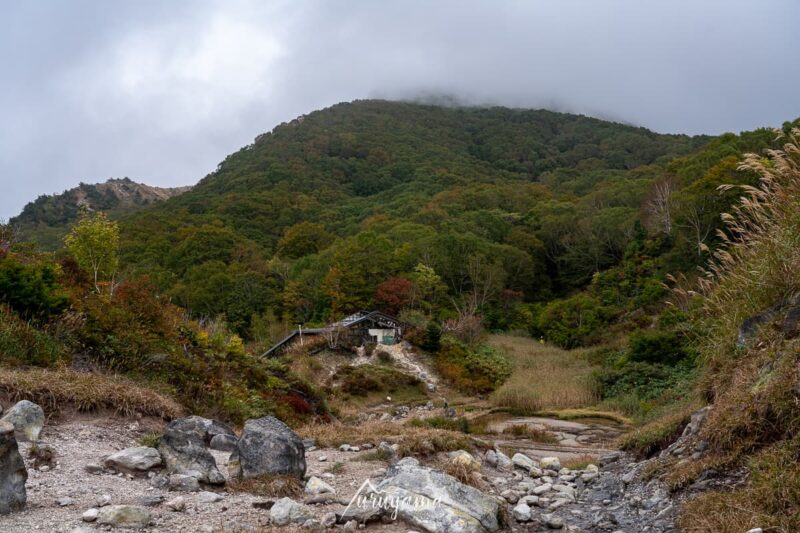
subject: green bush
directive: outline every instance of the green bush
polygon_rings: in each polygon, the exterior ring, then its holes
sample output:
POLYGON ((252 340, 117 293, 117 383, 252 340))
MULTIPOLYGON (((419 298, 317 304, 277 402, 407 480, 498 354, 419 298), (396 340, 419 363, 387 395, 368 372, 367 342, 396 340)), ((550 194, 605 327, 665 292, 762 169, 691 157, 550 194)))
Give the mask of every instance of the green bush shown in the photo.
POLYGON ((591 344, 599 334, 600 330, 609 324, 616 314, 611 309, 602 305, 601 301, 584 293, 581 293, 569 298, 550 302, 540 312, 533 332, 534 336, 542 335, 551 342, 563 348, 574 348, 591 344))
POLYGON ((629 344, 628 359, 633 362, 639 362, 659 364, 674 364, 688 356, 683 340, 676 332, 654 331, 637 331, 630 336, 629 344))
POLYGON ((5 303, 22 316, 26 318, 38 318, 45 319, 58 314, 66 308, 69 302, 68 298, 57 282, 55 266, 48 264, 23 264, 10 256, 0 260, 0 303, 5 303))
POLYGON ((4 365, 21 366, 30 365, 46 367, 51 367, 66 357, 66 349, 63 343, 50 334, 43 330, 35 327, 29 322, 22 320, 6 306, 0 305, 0 360, 4 365))
POLYGON ((490 392, 502 384, 511 374, 511 363, 502 352, 488 345, 483 345, 473 350, 450 335, 442 336, 442 346, 437 356, 437 369, 445 377, 453 382, 457 388, 467 392, 485 393, 490 392))

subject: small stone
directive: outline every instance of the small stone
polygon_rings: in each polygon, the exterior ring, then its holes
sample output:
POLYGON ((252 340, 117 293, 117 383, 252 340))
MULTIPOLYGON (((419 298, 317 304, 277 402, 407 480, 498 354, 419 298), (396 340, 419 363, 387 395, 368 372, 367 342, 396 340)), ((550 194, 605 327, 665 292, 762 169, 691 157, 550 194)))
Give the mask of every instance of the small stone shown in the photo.
POLYGON ((516 520, 522 522, 526 522, 531 520, 531 510, 529 506, 524 503, 520 503, 513 508, 512 514, 516 520))
POLYGON ((223 496, 217 493, 209 491, 202 491, 197 494, 196 499, 199 503, 209 504, 218 502, 223 500, 223 496))
POLYGON ((89 463, 84 466, 84 470, 88 473, 94 474, 98 474, 102 473, 104 469, 101 465, 94 463, 89 463))
POLYGON ((136 499, 136 504, 146 507, 154 507, 160 505, 164 501, 164 497, 159 495, 152 495, 148 496, 143 496, 136 499))
POLYGON ((328 458, 327 457, 326 455, 321 455, 316 459, 320 462, 326 462, 328 458))
POLYGON ((99 511, 97 508, 90 508, 82 514, 82 520, 85 522, 92 522, 98 519, 99 511))
POLYGON ((184 510, 186 506, 185 497, 179 496, 171 500, 166 503, 166 506, 173 511, 180 512, 184 510))
POLYGON ((351 446, 349 451, 353 452, 357 452, 361 451, 360 447, 358 446, 351 446))
POLYGON ((560 461, 558 457, 543 457, 539 462, 541 469, 552 469, 558 471, 561 467, 560 461))
POLYGON ((311 476, 306 484, 305 488, 305 492, 308 494, 316 495, 328 493, 335 494, 335 489, 331 486, 323 481, 319 478, 315 476, 311 476))
POLYGON ((320 523, 324 527, 329 528, 333 527, 336 523, 336 514, 333 512, 329 512, 322 516, 320 523))
POLYGON ((488 466, 496 467, 498 463, 497 453, 493 450, 488 450, 484 456, 484 460, 488 466))
POLYGON ((516 504, 519 499, 518 493, 516 491, 509 489, 502 491, 500 495, 507 501, 511 504, 516 504))
POLYGON ((339 446, 339 451, 346 452, 350 451, 350 447, 351 448, 349 444, 343 444, 339 446))
POLYGON ((352 532, 357 530, 358 528, 358 522, 355 520, 350 520, 344 525, 343 530, 343 531, 352 532))
POLYGON ((535 488, 531 491, 533 495, 537 495, 538 496, 543 494, 551 490, 553 486, 549 483, 543 483, 545 484, 539 486, 535 488))
POLYGON ((270 509, 270 515, 273 525, 280 526, 284 526, 290 524, 301 524, 313 517, 309 509, 304 505, 298 503, 287 496, 276 501, 270 509))
POLYGON ((96 498, 96 502, 98 507, 103 507, 110 504, 111 502, 111 496, 108 494, 102 494, 96 498))
POLYGON ((563 519, 557 516, 553 515, 542 515, 542 519, 544 520, 546 526, 551 529, 562 529, 565 525, 563 519))
POLYGON ((99 524, 109 525, 117 527, 139 528, 143 528, 148 526, 151 520, 150 512, 146 508, 129 505, 110 505, 100 509, 97 520, 99 524))
POLYGON ((74 499, 70 497, 62 497, 57 499, 56 499, 55 503, 59 506, 64 507, 72 505, 76 502, 75 501, 74 499))
POLYGON ((174 474, 169 476, 169 487, 174 490, 186 492, 195 492, 199 490, 199 482, 196 477, 180 474, 174 474))
POLYGON ((515 453, 511 460, 513 465, 523 469, 523 470, 530 471, 531 468, 537 466, 535 462, 527 456, 521 453, 515 453))
POLYGON ((162 463, 161 456, 157 449, 148 447, 134 447, 121 450, 107 457, 104 462, 104 465, 109 468, 126 473, 133 473, 144 472, 162 463))
POLYGON ((570 486, 562 484, 556 484, 552 486, 553 490, 564 494, 569 496, 573 501, 575 496, 575 489, 570 486))
POLYGON ((468 452, 464 450, 458 450, 449 454, 451 464, 464 467, 468 469, 475 470, 479 469, 481 465, 480 461, 479 461, 468 452))

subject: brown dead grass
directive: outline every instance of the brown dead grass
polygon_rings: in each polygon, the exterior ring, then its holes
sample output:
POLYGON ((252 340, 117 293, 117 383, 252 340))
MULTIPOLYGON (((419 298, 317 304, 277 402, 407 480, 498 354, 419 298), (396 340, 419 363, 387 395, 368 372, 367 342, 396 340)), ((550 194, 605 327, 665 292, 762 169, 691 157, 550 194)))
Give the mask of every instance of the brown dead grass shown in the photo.
POLYGON ((585 454, 587 455, 583 455, 572 457, 561 462, 562 466, 570 469, 577 470, 582 470, 586 468, 589 464, 597 464, 597 458, 596 456, 585 454))
POLYGON ((679 436, 690 419, 691 415, 698 407, 694 404, 678 407, 676 411, 654 420, 622 436, 618 441, 620 449, 631 452, 641 458, 650 457, 673 442, 679 436))
POLYGON ((485 490, 489 487, 484 480, 480 472, 480 468, 476 465, 470 465, 462 463, 457 464, 450 461, 443 461, 435 465, 439 469, 457 479, 461 482, 481 490, 485 490))
POLYGON ((230 481, 226 486, 227 492, 245 492, 259 496, 270 497, 291 497, 296 498, 302 495, 304 491, 302 480, 295 476, 285 475, 264 475, 254 478, 230 481))
POLYGON ((555 444, 559 441, 553 434, 545 429, 538 428, 530 425, 523 424, 511 425, 504 428, 502 434, 509 435, 516 437, 523 437, 534 442, 555 444))
POLYGON ((12 401, 27 400, 37 403, 48 413, 58 413, 66 407, 72 407, 81 412, 90 412, 104 409, 108 409, 126 417, 138 414, 169 419, 181 416, 184 412, 182 406, 175 400, 123 377, 103 374, 80 373, 65 369, 40 369, 14 370, 0 367, 0 394, 12 401))
POLYGON ((532 414, 543 409, 559 409, 584 407, 595 404, 599 398, 592 384, 591 376, 592 368, 585 356, 585 352, 580 350, 566 351, 550 345, 542 344, 532 338, 508 335, 492 335, 489 340, 492 346, 504 352, 511 361, 513 367, 512 374, 506 382, 492 394, 491 400, 494 405, 511 409, 521 414, 532 414))
POLYGON ((320 447, 337 447, 342 444, 361 445, 368 443, 377 444, 382 441, 399 444, 399 456, 428 456, 439 452, 454 451, 459 449, 470 450, 475 449, 475 443, 470 437, 460 432, 424 427, 419 427, 391 422, 373 422, 356 425, 334 424, 311 424, 298 428, 297 432, 304 438, 312 438, 316 440, 316 445, 320 447))

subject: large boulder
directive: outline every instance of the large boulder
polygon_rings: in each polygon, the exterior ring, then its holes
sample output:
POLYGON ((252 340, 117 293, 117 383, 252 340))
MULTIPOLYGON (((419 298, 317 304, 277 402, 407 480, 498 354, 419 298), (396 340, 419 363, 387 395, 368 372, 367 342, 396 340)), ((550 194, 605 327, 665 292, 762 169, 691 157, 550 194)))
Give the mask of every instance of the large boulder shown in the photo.
POLYGON ((126 473, 139 473, 144 472, 163 463, 159 452, 155 448, 145 447, 133 447, 121 450, 107 457, 104 462, 104 465, 109 468, 126 473))
POLYGON ((9 409, 0 420, 0 422, 7 422, 12 424, 15 430, 17 439, 21 441, 37 442, 45 421, 44 412, 40 406, 27 400, 22 400, 9 409))
POLYGON ((13 424, 5 422, 0 422, 0 514, 6 514, 24 508, 26 501, 26 492, 25 485, 27 478, 27 472, 22 458, 19 453, 13 424))
POLYGON ((306 469, 304 445, 299 436, 281 421, 271 416, 246 421, 244 428, 235 448, 229 459, 229 470, 232 478, 251 478, 266 474, 283 474, 294 475, 301 478, 305 476, 306 469))
POLYGON ((218 469, 214 458, 206 448, 202 433, 196 430, 198 426, 194 424, 183 424, 184 419, 177 419, 168 425, 158 443, 158 449, 168 471, 172 473, 196 477, 200 482, 212 484, 225 484, 225 478, 218 469))
POLYGON ((374 513, 372 502, 377 500, 399 502, 396 509, 392 506, 383 509, 383 513, 390 517, 396 512, 396 516, 415 527, 431 532, 454 531, 465 533, 482 533, 498 531, 500 527, 500 516, 501 510, 499 501, 441 471, 421 466, 415 458, 405 458, 390 468, 383 479, 373 488, 368 484, 363 487, 359 498, 355 498, 343 515, 340 521, 350 518, 363 519, 363 512, 374 513))

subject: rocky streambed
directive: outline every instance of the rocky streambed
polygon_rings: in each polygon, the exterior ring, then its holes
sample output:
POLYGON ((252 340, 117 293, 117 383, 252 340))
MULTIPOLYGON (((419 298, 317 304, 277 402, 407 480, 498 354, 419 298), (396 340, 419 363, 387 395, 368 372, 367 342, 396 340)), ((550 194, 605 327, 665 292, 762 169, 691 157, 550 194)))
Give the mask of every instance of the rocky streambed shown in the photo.
MULTIPOLYGON (((7 532, 83 532, 123 527, 157 531, 266 531, 272 528, 326 531, 365 529, 384 532, 419 531, 651 531, 672 531, 675 507, 664 487, 657 480, 641 481, 642 465, 627 456, 576 441, 563 456, 558 445, 548 449, 524 439, 489 441, 483 449, 418 458, 397 456, 397 446, 385 441, 333 448, 317 448, 311 441, 304 442, 276 420, 267 418, 248 422, 243 435, 236 435, 223 425, 196 416, 174 422, 164 431, 156 421, 101 417, 75 416, 43 427, 35 454, 23 434, 30 429, 24 419, 15 426, 20 437, 19 449, 27 473, 25 506, 0 516, 0 530, 7 532), (290 497, 235 491, 236 481, 273 468, 303 476, 303 484, 290 497), (142 445, 142 437, 154 429, 164 433, 156 448, 142 445), (560 463, 573 457, 576 449, 590 462, 570 469, 560 463), (417 502, 409 508, 399 502, 417 502)), ((7 451, 1 460, 13 466, 13 454, 7 451)))

